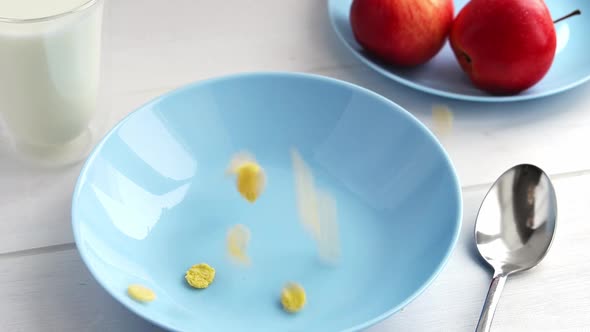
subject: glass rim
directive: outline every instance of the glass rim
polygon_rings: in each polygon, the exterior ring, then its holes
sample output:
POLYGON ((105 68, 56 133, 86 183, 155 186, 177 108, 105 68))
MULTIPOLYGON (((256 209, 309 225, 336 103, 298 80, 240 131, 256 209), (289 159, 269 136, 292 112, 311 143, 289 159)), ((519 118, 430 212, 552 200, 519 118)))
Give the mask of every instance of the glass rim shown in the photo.
POLYGON ((0 16, 0 23, 12 23, 16 24, 44 22, 49 21, 83 11, 91 7, 97 3, 103 0, 89 0, 84 2, 78 6, 64 12, 59 13, 48 16, 46 16, 35 18, 24 18, 26 19, 12 18, 4 17, 0 16))

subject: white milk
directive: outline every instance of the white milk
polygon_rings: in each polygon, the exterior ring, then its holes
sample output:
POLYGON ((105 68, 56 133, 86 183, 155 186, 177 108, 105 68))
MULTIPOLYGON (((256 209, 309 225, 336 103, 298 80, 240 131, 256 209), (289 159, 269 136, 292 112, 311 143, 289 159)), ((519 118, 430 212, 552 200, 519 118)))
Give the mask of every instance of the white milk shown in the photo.
POLYGON ((11 134, 17 144, 43 147, 59 146, 69 143, 85 134, 95 112, 99 79, 102 8, 102 0, 85 9, 61 16, 35 22, 27 21, 18 23, 1 21, 7 19, 37 19, 69 12, 85 4, 89 0, 0 0, 0 114, 11 134))

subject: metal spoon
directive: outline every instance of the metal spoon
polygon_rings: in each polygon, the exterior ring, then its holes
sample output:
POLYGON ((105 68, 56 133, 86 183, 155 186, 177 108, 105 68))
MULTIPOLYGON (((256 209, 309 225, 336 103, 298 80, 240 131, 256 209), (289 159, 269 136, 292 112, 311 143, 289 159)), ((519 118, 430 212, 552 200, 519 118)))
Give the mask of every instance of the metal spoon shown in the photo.
POLYGON ((475 332, 489 332, 495 310, 498 304, 501 292, 509 275, 529 269, 537 265, 544 257, 549 249, 554 236, 557 216, 557 203, 554 189, 548 176, 539 168, 533 165, 523 164, 514 167, 502 174, 487 194, 478 213, 475 230, 475 237, 477 249, 481 255, 494 270, 494 274, 478 324, 475 332))

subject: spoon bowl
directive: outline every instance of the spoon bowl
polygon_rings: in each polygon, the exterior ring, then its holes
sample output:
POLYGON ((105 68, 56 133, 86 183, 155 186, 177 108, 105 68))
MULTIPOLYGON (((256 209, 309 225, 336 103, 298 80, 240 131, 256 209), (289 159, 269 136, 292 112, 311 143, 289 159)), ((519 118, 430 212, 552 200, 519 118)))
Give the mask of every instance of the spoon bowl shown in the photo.
POLYGON ((528 164, 522 164, 513 167, 500 176, 485 197, 478 214, 475 230, 475 240, 478 251, 487 263, 494 268, 494 276, 482 314, 476 331, 486 331, 490 329, 494 311, 499 299, 500 293, 508 275, 530 269, 537 265, 544 258, 550 247, 554 236, 557 218, 557 200, 553 186, 548 176, 539 167, 528 164))
POLYGON ((538 167, 531 165, 518 165, 505 172, 496 182, 489 191, 479 211, 475 231, 476 247, 484 259, 493 267, 495 271, 507 275, 532 268, 540 262, 546 254, 552 242, 557 218, 557 209, 555 192, 548 176, 538 167))

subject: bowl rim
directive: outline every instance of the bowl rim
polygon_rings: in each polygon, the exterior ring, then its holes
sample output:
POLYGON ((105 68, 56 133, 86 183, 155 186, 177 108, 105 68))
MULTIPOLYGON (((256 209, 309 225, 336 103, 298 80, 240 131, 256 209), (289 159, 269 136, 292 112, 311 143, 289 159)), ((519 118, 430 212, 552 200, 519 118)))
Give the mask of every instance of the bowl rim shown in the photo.
POLYGON ((451 240, 442 259, 438 264, 432 274, 402 302, 379 315, 366 321, 338 332, 350 332, 362 330, 379 323, 402 309, 421 295, 440 274, 448 262, 456 246, 462 226, 463 212, 463 202, 462 191, 456 170, 447 152, 433 133, 420 121, 410 113, 396 103, 370 90, 352 83, 329 77, 310 73, 274 71, 260 71, 226 75, 197 81, 178 87, 160 95, 135 108, 113 126, 101 139, 92 150, 83 165, 76 182, 72 197, 71 216, 72 230, 77 250, 84 264, 92 276, 102 288, 118 302, 133 313, 154 324, 171 331, 180 331, 169 322, 158 321, 123 300, 125 294, 112 291, 103 280, 98 278, 96 273, 85 250, 80 250, 82 238, 79 228, 81 222, 77 218, 76 210, 82 187, 85 182, 89 168, 102 149, 104 145, 119 128, 133 118, 134 114, 141 112, 165 99, 169 98, 186 91, 202 86, 218 82, 247 78, 272 77, 278 79, 297 79, 317 81, 338 86, 358 92, 381 101, 390 106, 390 110, 399 112, 410 121, 417 125, 419 129, 432 140, 435 146, 439 149, 450 172, 451 179, 453 183, 453 190, 457 198, 454 208, 457 217, 453 224, 454 228, 451 240))
POLYGON ((331 26, 341 43, 359 60, 365 65, 375 71, 387 78, 418 91, 441 97, 464 101, 475 102, 516 102, 532 100, 552 96, 570 90, 583 84, 590 80, 590 72, 583 77, 558 87, 530 94, 520 94, 508 96, 478 95, 472 95, 449 91, 438 88, 428 86, 400 76, 388 70, 379 64, 366 57, 362 54, 352 45, 348 41, 345 37, 335 21, 334 6, 342 0, 328 0, 328 15, 331 26))

